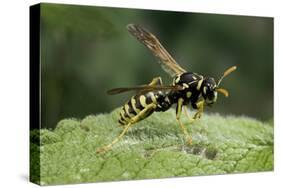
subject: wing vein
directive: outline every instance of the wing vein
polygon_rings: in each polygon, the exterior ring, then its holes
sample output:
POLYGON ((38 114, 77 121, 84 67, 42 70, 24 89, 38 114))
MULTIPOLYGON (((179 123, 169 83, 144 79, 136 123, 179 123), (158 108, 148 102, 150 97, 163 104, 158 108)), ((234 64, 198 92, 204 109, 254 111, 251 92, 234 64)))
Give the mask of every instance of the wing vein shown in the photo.
POLYGON ((170 76, 175 77, 175 76, 183 73, 187 71, 181 67, 173 58, 168 52, 162 45, 158 39, 151 33, 146 30, 140 26, 133 24, 129 24, 127 27, 128 31, 137 39, 142 43, 149 49, 151 50, 153 54, 161 60, 160 62, 161 66, 170 76))

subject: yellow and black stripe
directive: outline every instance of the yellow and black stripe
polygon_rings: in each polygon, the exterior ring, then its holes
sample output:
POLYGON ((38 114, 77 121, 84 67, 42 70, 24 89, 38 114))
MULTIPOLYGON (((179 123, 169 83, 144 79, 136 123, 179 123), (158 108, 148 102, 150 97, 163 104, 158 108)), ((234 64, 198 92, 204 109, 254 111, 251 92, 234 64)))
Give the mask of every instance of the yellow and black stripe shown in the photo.
MULTIPOLYGON (((138 115, 142 110, 148 106, 148 105, 153 103, 157 105, 158 103, 157 99, 159 96, 164 94, 160 91, 158 92, 151 92, 145 93, 147 94, 133 96, 122 108, 120 114, 119 123, 122 125, 128 124, 132 118, 138 115)), ((146 114, 142 117, 139 120, 143 119, 149 116, 153 111, 149 112, 151 113, 146 114)))

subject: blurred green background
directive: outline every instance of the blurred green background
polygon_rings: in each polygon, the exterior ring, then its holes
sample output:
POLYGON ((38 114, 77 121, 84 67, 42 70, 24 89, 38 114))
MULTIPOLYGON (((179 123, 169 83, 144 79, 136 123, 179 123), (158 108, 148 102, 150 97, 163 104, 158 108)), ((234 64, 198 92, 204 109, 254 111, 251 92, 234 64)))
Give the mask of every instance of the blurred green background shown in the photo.
POLYGON ((106 113, 122 105, 134 93, 126 93, 121 95, 109 96, 104 92, 115 87, 132 86, 148 83, 153 77, 161 76, 165 84, 170 84, 172 80, 160 67, 155 57, 141 44, 127 32, 126 25, 130 23, 140 24, 156 35, 167 49, 183 68, 207 76, 212 76, 216 79, 220 77, 226 68, 234 65, 238 65, 238 70, 223 81, 222 86, 230 91, 230 98, 225 98, 220 95, 217 104, 212 108, 207 108, 206 111, 224 114, 245 115, 266 121, 273 119, 273 18, 195 13, 189 13, 166 11, 143 10, 69 5, 49 4, 41 4, 41 59, 42 81, 42 128, 53 128, 60 119, 67 118, 82 118, 91 114, 106 113))

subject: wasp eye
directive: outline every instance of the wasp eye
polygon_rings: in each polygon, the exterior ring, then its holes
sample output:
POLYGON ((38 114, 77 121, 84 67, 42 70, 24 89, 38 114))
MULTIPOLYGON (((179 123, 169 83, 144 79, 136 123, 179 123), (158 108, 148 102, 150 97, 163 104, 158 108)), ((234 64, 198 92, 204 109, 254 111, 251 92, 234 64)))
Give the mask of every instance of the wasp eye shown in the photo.
POLYGON ((209 92, 207 96, 211 101, 214 97, 214 92, 209 92))

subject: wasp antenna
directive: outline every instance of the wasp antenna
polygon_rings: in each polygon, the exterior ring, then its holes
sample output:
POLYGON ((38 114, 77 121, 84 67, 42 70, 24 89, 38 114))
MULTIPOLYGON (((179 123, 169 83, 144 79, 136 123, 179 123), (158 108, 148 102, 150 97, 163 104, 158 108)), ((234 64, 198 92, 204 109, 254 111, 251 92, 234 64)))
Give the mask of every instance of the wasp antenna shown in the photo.
POLYGON ((225 89, 221 88, 217 88, 216 91, 222 94, 226 97, 230 96, 229 95, 229 92, 225 89))
POLYGON ((219 86, 224 77, 225 77, 237 69, 237 66, 233 66, 229 68, 224 72, 224 73, 222 77, 220 78, 218 82, 218 86, 219 86))

